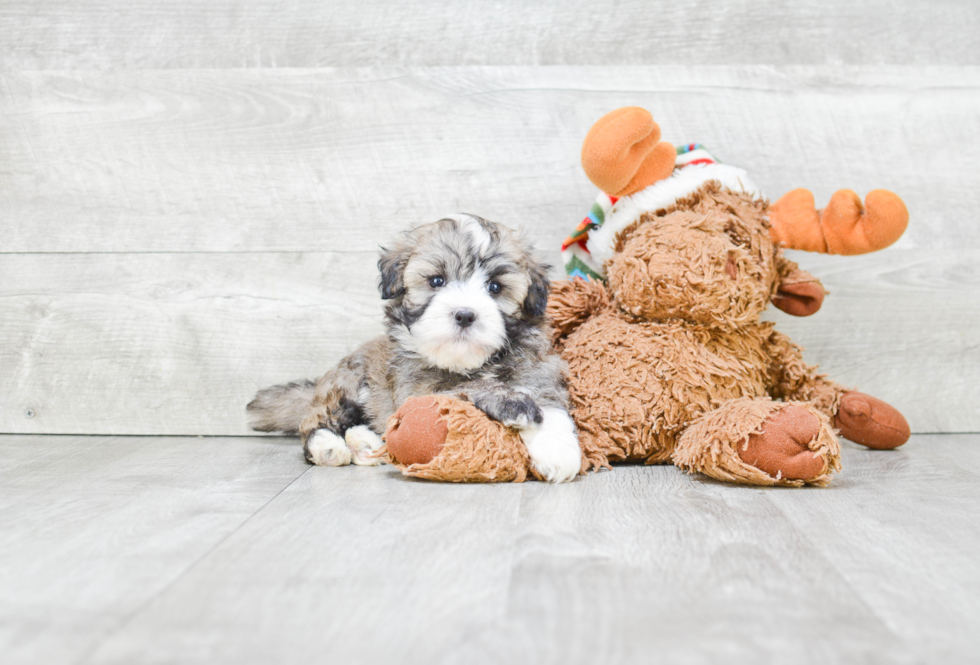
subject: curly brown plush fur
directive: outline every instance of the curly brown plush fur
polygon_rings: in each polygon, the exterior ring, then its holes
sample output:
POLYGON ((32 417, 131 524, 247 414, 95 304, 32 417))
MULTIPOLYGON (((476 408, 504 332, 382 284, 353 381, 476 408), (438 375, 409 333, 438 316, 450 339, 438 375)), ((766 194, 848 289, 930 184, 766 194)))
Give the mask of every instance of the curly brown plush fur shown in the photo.
POLYGON ((548 311, 556 329, 556 343, 569 367, 568 379, 573 416, 580 431, 580 443, 593 469, 618 461, 641 460, 649 464, 668 462, 724 480, 760 484, 825 484, 838 463, 838 447, 831 423, 844 388, 820 375, 802 360, 801 349, 758 317, 785 281, 820 284, 783 256, 770 237, 766 202, 721 188, 716 182, 708 182, 692 195, 665 210, 647 213, 618 235, 615 255, 606 267, 610 286, 578 280, 554 285, 548 311), (818 472, 807 478, 786 478, 782 473, 768 474, 742 461, 737 448, 752 433, 762 432, 768 419, 783 407, 771 399, 799 401, 820 421, 812 441, 800 442, 823 461, 818 472))

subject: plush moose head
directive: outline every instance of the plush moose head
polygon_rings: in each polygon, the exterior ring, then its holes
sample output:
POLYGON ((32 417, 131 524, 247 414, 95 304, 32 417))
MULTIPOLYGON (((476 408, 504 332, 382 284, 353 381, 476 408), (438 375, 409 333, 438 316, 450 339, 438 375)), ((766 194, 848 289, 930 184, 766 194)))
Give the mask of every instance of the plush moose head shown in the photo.
POLYGON ((660 140, 660 128, 646 109, 628 106, 607 114, 592 127, 583 144, 582 163, 587 176, 604 191, 592 212, 563 248, 592 276, 606 277, 626 311, 653 319, 678 318, 705 324, 735 325, 756 319, 768 302, 792 315, 807 316, 819 310, 825 293, 819 281, 782 256, 781 248, 840 254, 858 254, 878 250, 894 242, 907 226, 908 214, 902 200, 891 192, 876 190, 869 194, 864 208, 854 191, 838 190, 824 210, 816 211, 813 196, 805 189, 794 190, 769 206, 743 170, 721 164, 699 145, 676 147, 660 140))
POLYGON ((644 213, 639 220, 618 234, 614 255, 607 265, 608 284, 623 309, 637 317, 652 320, 680 319, 699 324, 735 328, 757 319, 770 301, 777 307, 793 315, 805 316, 815 313, 821 305, 825 292, 818 280, 788 260, 772 240, 763 201, 730 194, 711 184, 661 214, 644 213))

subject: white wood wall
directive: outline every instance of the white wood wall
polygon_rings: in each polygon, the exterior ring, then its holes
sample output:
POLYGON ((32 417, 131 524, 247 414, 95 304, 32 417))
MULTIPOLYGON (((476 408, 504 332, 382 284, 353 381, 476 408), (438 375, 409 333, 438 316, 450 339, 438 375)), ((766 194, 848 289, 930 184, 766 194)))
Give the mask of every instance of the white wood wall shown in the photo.
POLYGON ((794 256, 832 291, 820 313, 809 319, 773 316, 833 378, 888 400, 905 412, 915 432, 980 431, 980 2, 729 2, 427 2, 416 4, 367 1, 19 2, 0 0, 0 432, 233 435, 246 433, 243 406, 261 386, 320 373, 381 328, 375 269, 377 246, 402 228, 464 210, 524 229, 543 255, 558 263, 558 243, 585 213, 596 192, 577 164, 581 140, 594 120, 618 105, 642 105, 652 110, 669 141, 705 143, 721 160, 746 167, 771 198, 805 185, 824 203, 836 188, 890 188, 904 196, 912 215, 908 233, 891 249, 863 257, 794 256))

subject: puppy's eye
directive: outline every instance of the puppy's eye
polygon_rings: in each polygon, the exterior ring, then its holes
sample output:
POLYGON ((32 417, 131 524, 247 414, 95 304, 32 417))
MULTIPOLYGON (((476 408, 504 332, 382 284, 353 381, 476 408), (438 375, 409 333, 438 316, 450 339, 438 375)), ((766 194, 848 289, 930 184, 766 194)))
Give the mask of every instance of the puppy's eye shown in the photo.
POLYGON ((433 288, 437 288, 441 287, 445 285, 445 279, 441 276, 433 276, 428 279, 429 286, 433 288))
POLYGON ((490 293, 495 295, 500 293, 502 288, 500 283, 496 281, 492 281, 487 284, 487 288, 490 293))

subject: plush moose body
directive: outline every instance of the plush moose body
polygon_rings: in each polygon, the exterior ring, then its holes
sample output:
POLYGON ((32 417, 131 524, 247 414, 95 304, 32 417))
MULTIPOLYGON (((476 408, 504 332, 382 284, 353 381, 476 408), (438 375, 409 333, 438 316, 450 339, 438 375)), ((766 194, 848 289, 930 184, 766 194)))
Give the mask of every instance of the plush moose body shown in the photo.
MULTIPOLYGON (((583 145, 582 162, 588 176, 603 191, 586 219, 562 247, 571 280, 553 284, 548 307, 557 348, 568 365, 568 385, 583 455, 583 469, 608 467, 611 462, 669 463, 722 480, 761 485, 824 485, 839 466, 838 434, 873 448, 894 448, 909 439, 909 426, 899 412, 879 399, 849 390, 823 376, 803 361, 800 348, 759 316, 770 302, 790 314, 806 316, 818 311, 825 293, 819 281, 782 255, 784 247, 842 254, 873 252, 894 242, 904 230, 909 215, 898 196, 880 189, 870 193, 864 206, 852 191, 840 190, 823 211, 817 211, 809 191, 794 190, 770 206, 744 170, 721 164, 700 146, 675 147, 661 141, 659 128, 646 110, 630 107, 612 112, 593 125, 583 145)), ((441 429, 436 442, 414 465, 400 464, 405 473, 444 480, 523 480, 520 440, 473 425, 483 416, 474 412, 464 419, 457 407, 450 427, 441 429), (507 474, 485 472, 500 467, 500 459, 508 459, 507 474), (459 436, 469 426, 476 434, 459 436)), ((424 428, 417 423, 389 438, 389 460, 400 463, 392 449, 424 428)), ((447 422, 450 404, 428 410, 431 417, 447 422)))
POLYGON ((869 195, 866 208, 847 190, 836 193, 827 209, 818 214, 807 191, 795 190, 771 207, 743 170, 719 163, 701 146, 675 147, 659 142, 659 129, 645 110, 627 107, 607 115, 595 125, 583 145, 583 164, 589 177, 606 192, 565 249, 569 273, 590 276, 555 285, 549 307, 559 348, 569 367, 568 382, 581 444, 591 466, 597 469, 614 461, 668 462, 724 480, 770 485, 825 484, 840 462, 835 429, 851 440, 876 448, 891 448, 906 442, 910 429, 898 411, 874 397, 851 391, 821 375, 803 361, 800 347, 758 317, 770 302, 790 314, 806 316, 818 311, 825 293, 819 281, 783 256, 782 246, 836 253, 861 253, 882 248, 899 237, 907 224, 906 207, 896 195, 879 190, 869 195))

